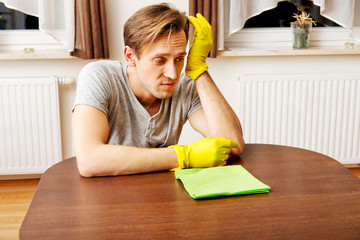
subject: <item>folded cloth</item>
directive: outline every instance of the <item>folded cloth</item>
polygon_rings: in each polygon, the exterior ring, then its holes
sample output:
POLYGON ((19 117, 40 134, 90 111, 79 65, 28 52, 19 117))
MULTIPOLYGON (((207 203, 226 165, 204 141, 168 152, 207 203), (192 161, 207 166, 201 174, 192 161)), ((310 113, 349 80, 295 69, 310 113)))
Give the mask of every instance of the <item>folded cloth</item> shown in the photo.
POLYGON ((248 194, 265 193, 269 192, 270 187, 261 182, 240 165, 234 165, 230 166, 226 166, 206 168, 200 168, 184 169, 175 171, 175 177, 183 182, 185 188, 191 197, 195 199, 210 198, 221 196, 242 195, 248 194))

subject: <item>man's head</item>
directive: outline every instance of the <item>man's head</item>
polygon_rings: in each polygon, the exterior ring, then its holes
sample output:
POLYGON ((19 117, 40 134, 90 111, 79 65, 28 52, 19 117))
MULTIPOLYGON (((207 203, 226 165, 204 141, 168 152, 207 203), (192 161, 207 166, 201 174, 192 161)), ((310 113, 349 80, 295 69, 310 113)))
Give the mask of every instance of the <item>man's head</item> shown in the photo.
POLYGON ((186 36, 186 40, 188 39, 189 25, 188 19, 184 13, 182 13, 175 9, 170 7, 167 3, 162 3, 148 6, 143 8, 139 10, 128 19, 124 26, 124 39, 125 45, 133 49, 133 50, 139 59, 143 50, 161 36, 166 35, 164 34, 170 35, 177 32, 184 31, 186 36))
POLYGON ((186 48, 188 37, 188 28, 189 24, 186 16, 178 11, 170 7, 166 4, 158 4, 146 7, 136 12, 133 16, 129 18, 124 27, 124 38, 125 42, 124 55, 128 65, 127 72, 132 89, 135 95, 144 106, 153 102, 157 99, 165 99, 171 97, 177 84, 184 65, 184 61, 186 54, 186 48))

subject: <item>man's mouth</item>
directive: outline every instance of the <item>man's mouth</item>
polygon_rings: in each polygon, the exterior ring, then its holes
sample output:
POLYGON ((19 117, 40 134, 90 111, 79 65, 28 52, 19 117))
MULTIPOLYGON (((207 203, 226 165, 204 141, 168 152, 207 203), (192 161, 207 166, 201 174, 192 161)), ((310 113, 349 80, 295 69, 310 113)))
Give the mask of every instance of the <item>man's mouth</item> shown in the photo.
POLYGON ((176 84, 174 83, 162 83, 161 86, 163 87, 170 88, 174 86, 176 84))

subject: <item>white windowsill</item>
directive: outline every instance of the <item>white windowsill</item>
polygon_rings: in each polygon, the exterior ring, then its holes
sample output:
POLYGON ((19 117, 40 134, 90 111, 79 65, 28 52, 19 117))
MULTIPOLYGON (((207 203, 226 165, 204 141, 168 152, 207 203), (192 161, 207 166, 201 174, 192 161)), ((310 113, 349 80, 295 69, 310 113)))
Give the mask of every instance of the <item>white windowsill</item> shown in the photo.
POLYGON ((26 54, 24 50, 0 50, 0 60, 27 60, 40 59, 38 60, 45 59, 49 59, 47 60, 56 59, 70 59, 77 58, 72 56, 71 57, 70 53, 65 50, 61 50, 55 49, 52 50, 36 50, 35 49, 33 53, 27 53, 26 54))
POLYGON ((70 59, 75 58, 66 50, 65 46, 58 42, 49 35, 38 30, 0 30, 0 60, 16 60, 39 59, 70 59))
POLYGON ((230 50, 226 50, 218 51, 217 56, 227 57, 246 56, 306 56, 327 55, 360 55, 360 47, 355 47, 354 49, 350 49, 331 46, 323 47, 310 47, 307 49, 292 49, 292 47, 286 46, 278 46, 276 47, 260 47, 256 48, 252 47, 238 49, 230 50))

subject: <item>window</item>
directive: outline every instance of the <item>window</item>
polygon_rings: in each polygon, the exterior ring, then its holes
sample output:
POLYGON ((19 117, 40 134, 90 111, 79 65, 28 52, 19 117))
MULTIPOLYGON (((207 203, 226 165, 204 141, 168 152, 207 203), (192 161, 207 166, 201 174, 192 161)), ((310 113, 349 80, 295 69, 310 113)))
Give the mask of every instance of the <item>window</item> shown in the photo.
MULTIPOLYGON (((47 50, 52 50, 56 51, 56 54, 61 53, 65 55, 70 55, 67 51, 65 46, 57 41, 52 37, 44 32, 39 30, 39 22, 38 17, 32 16, 13 9, 8 8, 2 3, 0 3, 0 49, 2 52, 2 54, 9 54, 9 52, 13 53, 14 51, 18 54, 29 53, 38 53, 46 51, 46 52, 50 57, 53 52, 47 50)), ((2 59, 1 55, 0 59, 2 59)))
POLYGON ((0 3, 0 30, 4 30, 25 29, 39 29, 39 25, 38 18, 12 9, 7 8, 3 3, 0 3))
MULTIPOLYGON (((248 16, 253 16, 244 23, 243 19, 235 21, 243 21, 243 25, 239 25, 240 30, 228 36, 225 32, 230 32, 230 27, 229 23, 231 16, 239 16, 240 11, 233 8, 229 5, 228 1, 224 1, 219 5, 224 7, 219 13, 221 18, 221 12, 223 15, 223 20, 220 19, 219 49, 238 51, 278 51, 282 49, 290 50, 292 45, 292 36, 289 23, 294 21, 293 14, 298 12, 297 7, 289 1, 278 1, 276 7, 256 15, 252 13, 248 16), (222 36, 221 29, 222 23, 224 27, 222 36), (224 35, 224 39, 220 38, 224 35)), ((317 22, 317 26, 312 28, 310 39, 310 47, 325 48, 333 48, 344 49, 344 43, 354 41, 350 36, 351 30, 342 27, 328 19, 320 15, 320 7, 314 5, 312 1, 306 1, 311 6, 305 10, 310 12, 312 18, 317 22)), ((247 0, 247 4, 253 3, 247 0)), ((246 2, 246 0, 242 0, 241 2, 246 2)), ((269 9, 269 7, 262 9, 269 9)))
MULTIPOLYGON (((293 14, 299 11, 295 5, 289 2, 285 1, 286 2, 279 2, 276 8, 266 11, 258 15, 253 17, 246 21, 244 28, 249 28, 270 27, 290 27, 290 22, 294 22, 293 14)), ((312 1, 309 1, 308 6, 305 11, 310 13, 311 17, 317 22, 313 27, 340 27, 339 25, 329 19, 325 18, 320 15, 320 6, 314 5, 312 1)))

